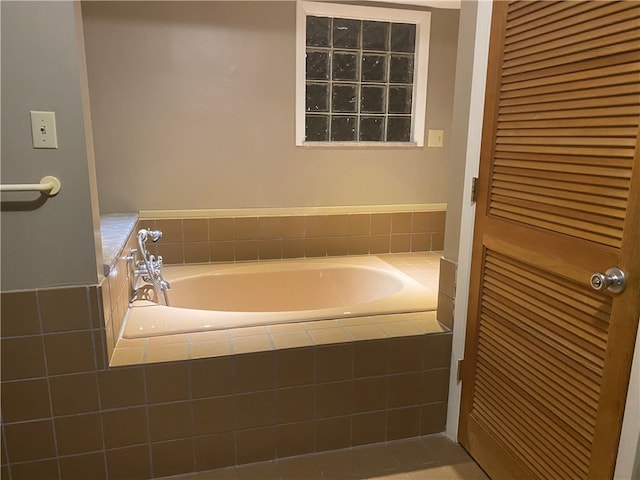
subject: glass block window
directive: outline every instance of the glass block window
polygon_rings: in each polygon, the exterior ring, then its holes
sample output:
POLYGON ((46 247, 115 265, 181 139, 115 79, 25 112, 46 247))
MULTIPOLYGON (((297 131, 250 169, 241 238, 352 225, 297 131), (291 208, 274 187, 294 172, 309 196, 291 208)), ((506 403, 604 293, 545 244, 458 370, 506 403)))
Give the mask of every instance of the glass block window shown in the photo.
MULTIPOLYGON (((428 12, 420 12, 382 8, 300 2, 303 13, 298 12, 298 95, 304 91, 303 118, 297 118, 297 144, 322 142, 387 143, 423 144, 424 130, 424 105, 426 97, 426 61, 428 49, 428 12)), ((298 99, 298 117, 301 105, 298 99)))

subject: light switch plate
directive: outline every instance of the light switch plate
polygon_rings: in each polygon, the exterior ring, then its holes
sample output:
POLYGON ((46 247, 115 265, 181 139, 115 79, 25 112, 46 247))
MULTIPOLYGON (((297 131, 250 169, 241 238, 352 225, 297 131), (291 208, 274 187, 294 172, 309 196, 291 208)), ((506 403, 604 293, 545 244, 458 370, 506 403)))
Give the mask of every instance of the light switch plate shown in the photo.
POLYGON ((444 130, 433 130, 429 129, 428 132, 428 142, 427 147, 443 147, 443 142, 444 130))
POLYGON ((58 148, 56 127, 55 112, 30 111, 33 146, 35 148, 56 149, 58 148))

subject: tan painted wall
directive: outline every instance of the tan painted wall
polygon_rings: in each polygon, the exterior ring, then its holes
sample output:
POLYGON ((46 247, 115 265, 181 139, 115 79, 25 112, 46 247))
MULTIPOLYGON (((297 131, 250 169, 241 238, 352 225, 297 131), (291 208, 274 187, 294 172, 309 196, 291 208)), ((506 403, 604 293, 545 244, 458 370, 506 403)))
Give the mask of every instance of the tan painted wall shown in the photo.
POLYGON ((445 129, 445 148, 309 149, 294 147, 295 2, 258 2, 85 2, 83 12, 101 209, 103 213, 132 210, 440 203, 446 202, 446 177, 453 140, 450 135, 456 55, 458 11, 433 9, 426 128, 445 129))
POLYGON ((452 148, 452 157, 448 171, 448 185, 449 189, 446 200, 447 204, 448 218, 446 229, 444 254, 446 258, 457 262, 460 241, 468 242, 472 239, 460 238, 461 222, 463 203, 463 190, 472 186, 465 184, 465 171, 468 143, 469 119, 473 70, 473 61, 475 49, 475 40, 477 5, 475 1, 462 1, 460 15, 460 29, 458 41, 459 46, 457 60, 455 84, 455 99, 453 106, 452 133, 462 141, 456 142, 452 148))
POLYGON ((2 291, 36 288, 58 285, 77 285, 96 284, 98 279, 96 253, 101 248, 94 232, 99 229, 97 199, 92 196, 92 140, 84 135, 91 128, 88 124, 86 85, 82 81, 85 71, 80 13, 73 2, 3 2, 1 6, 2 136, 2 183, 37 183, 44 175, 55 175, 61 180, 62 188, 58 195, 43 203, 36 193, 2 194, 1 234, 2 268, 2 291), (55 111, 59 149, 36 150, 32 146, 29 110, 55 111))

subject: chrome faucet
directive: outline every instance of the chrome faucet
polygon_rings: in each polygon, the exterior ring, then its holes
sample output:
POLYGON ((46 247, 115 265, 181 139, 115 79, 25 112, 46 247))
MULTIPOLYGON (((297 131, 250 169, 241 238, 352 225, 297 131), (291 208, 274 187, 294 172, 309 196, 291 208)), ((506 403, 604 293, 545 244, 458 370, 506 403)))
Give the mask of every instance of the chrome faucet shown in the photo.
POLYGON ((146 243, 150 238, 155 244, 162 236, 162 232, 158 230, 140 229, 137 235, 138 241, 138 248, 137 252, 143 258, 135 260, 135 251, 132 251, 131 259, 135 261, 133 273, 138 278, 147 283, 152 285, 156 293, 157 298, 162 305, 168 305, 167 291, 170 289, 170 283, 163 279, 161 273, 163 266, 162 256, 155 257, 154 255, 149 255, 146 248, 146 243))

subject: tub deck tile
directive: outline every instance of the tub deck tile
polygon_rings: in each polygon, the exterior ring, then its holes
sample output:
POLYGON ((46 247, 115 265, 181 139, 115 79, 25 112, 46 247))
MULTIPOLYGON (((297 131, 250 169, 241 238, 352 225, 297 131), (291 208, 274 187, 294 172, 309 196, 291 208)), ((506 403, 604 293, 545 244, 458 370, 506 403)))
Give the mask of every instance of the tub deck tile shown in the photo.
POLYGON ((315 345, 322 345, 339 343, 350 342, 351 340, 350 336, 340 327, 331 327, 333 328, 313 329, 307 330, 315 345))
POLYGON ((230 342, 226 339, 220 339, 216 340, 210 340, 190 342, 190 358, 193 359, 214 357, 231 355, 232 353, 230 342))
POLYGON ((233 353, 237 354, 257 352, 274 350, 274 346, 269 336, 266 333, 261 335, 242 336, 233 338, 231 339, 233 353))
POLYGON ((352 340, 357 341, 379 339, 388 337, 387 336, 384 331, 377 325, 368 324, 366 325, 348 325, 343 327, 346 332, 348 333, 352 340))
POLYGON ((403 322, 386 323, 380 324, 380 328, 390 337, 416 336, 423 334, 422 330, 414 324, 407 321, 401 321, 403 322))
POLYGON ((427 314, 421 315, 417 315, 408 319, 409 323, 416 326, 418 328, 425 334, 445 333, 450 331, 448 328, 441 324, 436 320, 436 311, 432 312, 424 312, 427 314))
POLYGON ((277 325, 267 327, 249 328, 152 337, 148 339, 120 339, 113 353, 110 366, 119 366, 193 359, 292 348, 344 343, 389 338, 447 333, 451 331, 437 321, 435 311, 404 314, 397 314, 325 321, 277 325))
POLYGON ((146 346, 144 347, 120 348, 115 349, 110 362, 110 367, 124 366, 129 365, 136 365, 145 363, 146 346))
POLYGON ((297 331, 295 332, 271 333, 270 335, 276 349, 295 348, 299 347, 312 346, 314 343, 306 331, 297 331))
POLYGON ((176 343, 153 345, 150 344, 146 352, 145 363, 154 363, 175 361, 184 360, 188 355, 188 344, 184 342, 182 343, 176 343))

